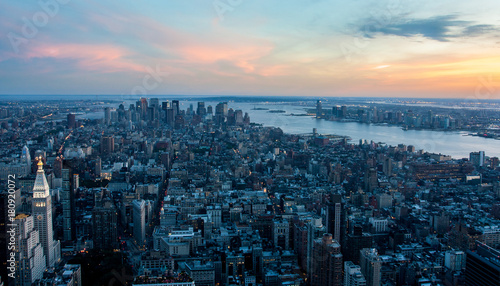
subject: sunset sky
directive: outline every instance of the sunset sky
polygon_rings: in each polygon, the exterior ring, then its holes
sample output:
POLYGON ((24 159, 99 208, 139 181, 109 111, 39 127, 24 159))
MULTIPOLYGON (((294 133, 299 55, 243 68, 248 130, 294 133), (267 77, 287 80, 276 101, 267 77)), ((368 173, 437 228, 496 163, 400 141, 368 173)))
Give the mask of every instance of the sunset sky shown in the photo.
POLYGON ((346 1, 296 0, 277 1, 267 0, 176 1, 172 0, 141 1, 121 0, 112 1, 40 0, 50 4, 43 8, 37 1, 5 0, 0 5, 0 94, 49 94, 229 95, 347 96, 440 97, 456 98, 460 97, 499 98, 500 80, 500 0, 461 1, 407 0, 377 1, 355 0, 346 1))

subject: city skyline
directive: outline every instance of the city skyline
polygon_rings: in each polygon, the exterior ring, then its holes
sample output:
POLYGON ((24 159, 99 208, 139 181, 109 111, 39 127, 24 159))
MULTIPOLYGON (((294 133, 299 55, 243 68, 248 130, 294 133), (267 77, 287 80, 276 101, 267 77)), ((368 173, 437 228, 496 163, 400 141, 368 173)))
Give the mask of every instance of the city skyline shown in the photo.
MULTIPOLYGON (((459 137, 487 140, 493 145, 498 136, 495 130, 482 131, 493 119, 486 111, 463 110, 459 118, 452 109, 407 109, 398 105, 370 106, 329 106, 318 99, 293 117, 297 125, 307 126, 306 121, 316 122, 305 132, 289 133, 274 124, 266 126, 250 118, 263 119, 266 113, 285 118, 290 106, 282 110, 259 107, 248 109, 234 101, 206 102, 139 97, 129 104, 94 101, 17 101, 0 109, 1 126, 0 201, 3 210, 0 221, 9 220, 14 223, 0 223, 2 239, 9 238, 9 247, 1 248, 2 265, 1 280, 7 285, 134 285, 138 286, 153 285, 265 285, 438 285, 465 284, 497 285, 500 263, 495 259, 500 245, 500 168, 497 150, 472 151, 482 144, 474 144, 466 156, 455 158, 418 146, 424 137, 394 145, 364 139, 354 140, 347 134, 319 133, 323 124, 332 123, 403 129, 444 134, 451 130, 466 130, 478 134, 459 137), (102 117, 87 116, 99 112, 102 117)), ((433 136, 434 143, 446 142, 449 151, 461 142, 433 136)))
POLYGON ((27 94, 112 94, 150 96, 165 94, 196 95, 343 96, 420 97, 498 99, 497 66, 500 60, 497 50, 500 42, 496 31, 499 23, 495 13, 500 4, 493 1, 468 2, 442 1, 435 3, 428 1, 378 1, 346 3, 339 1, 287 1, 286 5, 265 1, 199 1, 192 3, 153 1, 145 5, 127 1, 104 3, 54 0, 39 2, 44 4, 11 2, 1 10, 0 35, 0 94, 8 95, 27 94))

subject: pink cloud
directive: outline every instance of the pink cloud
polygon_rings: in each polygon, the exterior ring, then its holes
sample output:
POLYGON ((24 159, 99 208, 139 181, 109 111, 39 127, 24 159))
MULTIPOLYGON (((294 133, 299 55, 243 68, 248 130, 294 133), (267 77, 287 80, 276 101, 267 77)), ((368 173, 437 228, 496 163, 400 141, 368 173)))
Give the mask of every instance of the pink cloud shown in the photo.
POLYGON ((32 44, 30 49, 24 55, 20 56, 25 59, 42 58, 67 59, 76 60, 79 68, 90 71, 110 72, 125 71, 144 71, 144 66, 136 64, 124 58, 130 53, 121 47, 119 47, 107 44, 102 45, 88 44, 42 44, 38 45, 32 44))

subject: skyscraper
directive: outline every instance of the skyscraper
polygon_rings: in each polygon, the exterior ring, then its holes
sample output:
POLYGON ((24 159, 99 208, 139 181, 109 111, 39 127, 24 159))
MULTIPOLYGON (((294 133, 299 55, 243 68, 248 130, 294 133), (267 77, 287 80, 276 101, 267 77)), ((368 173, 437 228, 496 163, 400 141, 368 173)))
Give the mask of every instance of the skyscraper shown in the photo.
POLYGON ((17 253, 16 258, 18 262, 16 272, 16 285, 30 285, 38 279, 41 279, 46 268, 46 260, 42 244, 40 241, 39 232, 34 227, 34 217, 26 214, 20 214, 15 217, 14 223, 16 238, 16 245, 17 253))
POLYGON ((483 151, 479 151, 477 152, 471 152, 470 155, 470 161, 473 165, 477 167, 481 167, 484 165, 485 161, 485 152, 483 151))
POLYGON ((332 194, 330 197, 330 201, 326 208, 326 227, 328 232, 332 234, 334 239, 342 243, 346 234, 346 218, 345 214, 344 205, 342 202, 342 198, 340 194, 332 194))
POLYGON ((35 221, 34 225, 40 236, 40 241, 44 251, 47 267, 53 267, 60 258, 60 246, 59 241, 54 241, 52 221, 52 202, 48 184, 45 175, 41 158, 38 163, 38 168, 33 189, 32 212, 35 221))
POLYGON ((316 118, 321 118, 323 114, 322 108, 322 104, 321 100, 317 100, 316 111, 316 118))
POLYGON ((148 117, 148 102, 146 98, 141 98, 140 101, 140 108, 141 116, 142 120, 146 120, 148 117))
POLYGON ((152 107, 158 109, 160 107, 160 103, 158 98, 151 98, 150 101, 150 107, 152 107))
POLYGON ((145 244, 145 239, 146 215, 145 211, 146 205, 144 200, 134 200, 132 204, 133 210, 133 225, 134 223, 133 230, 134 236, 140 246, 145 244))
POLYGON ((198 102, 197 107, 197 115, 203 116, 207 114, 206 113, 205 102, 198 102))
POLYGON ((377 250, 374 248, 365 248, 360 251, 360 264, 361 270, 367 282, 366 285, 369 286, 377 286, 381 285, 381 267, 382 261, 378 254, 377 250))
POLYGON ((63 161, 63 160, 62 156, 57 156, 55 160, 54 159, 53 168, 54 174, 56 178, 60 178, 62 177, 63 161))
POLYGON ((492 248, 482 243, 477 242, 477 251, 475 252, 468 250, 466 256, 465 284, 468 285, 496 286, 500 280, 500 262, 498 258, 500 255, 500 251, 492 248))
POLYGON ((346 257, 346 260, 352 261, 357 264, 359 263, 360 259, 360 251, 364 248, 371 248, 373 243, 373 235, 368 233, 364 233, 361 225, 354 225, 354 229, 352 234, 348 234, 346 240, 349 242, 345 244, 345 247, 343 252, 346 257))
POLYGON ((365 187, 365 191, 368 192, 372 192, 375 188, 379 187, 378 186, 377 169, 373 168, 368 168, 365 173, 364 181, 365 187))
MULTIPOLYGON (((63 211, 62 215, 63 231, 63 237, 64 241, 72 241, 75 236, 74 219, 75 215, 74 200, 75 198, 73 190, 72 183, 70 179, 71 174, 71 169, 67 168, 62 168, 62 189, 60 193, 61 199, 62 211, 63 211)), ((69 165, 65 167, 70 167, 69 165)), ((68 163, 68 161, 65 162, 68 163)))
POLYGON ((180 114, 180 107, 179 100, 172 100, 172 107, 174 110, 174 118, 175 116, 180 114))
POLYGON ((327 286, 342 285, 342 262, 343 257, 341 253, 340 245, 336 240, 332 239, 332 235, 328 233, 325 233, 322 238, 314 240, 313 246, 312 267, 310 275, 310 286, 327 286))
POLYGON ((67 116, 67 128, 70 129, 75 129, 76 127, 76 119, 75 114, 69 113, 67 116))
POLYGON ((31 166, 31 158, 29 148, 25 145, 22 150, 22 154, 21 159, 22 159, 24 163, 29 164, 27 165, 31 166))
POLYGON ((96 158, 95 165, 95 176, 97 177, 101 177, 102 163, 101 158, 99 156, 96 158))
POLYGON ((102 136, 101 141, 101 153, 105 155, 108 155, 114 152, 114 137, 110 136, 102 136))
POLYGON ((106 125, 110 125, 111 123, 111 109, 110 107, 106 107, 104 110, 104 124, 106 125))
POLYGON ((118 215, 115 207, 110 199, 108 199, 102 202, 98 203, 96 198, 96 207, 92 212, 92 224, 94 247, 101 249, 110 249, 117 248, 118 244, 117 235, 117 219, 118 215))

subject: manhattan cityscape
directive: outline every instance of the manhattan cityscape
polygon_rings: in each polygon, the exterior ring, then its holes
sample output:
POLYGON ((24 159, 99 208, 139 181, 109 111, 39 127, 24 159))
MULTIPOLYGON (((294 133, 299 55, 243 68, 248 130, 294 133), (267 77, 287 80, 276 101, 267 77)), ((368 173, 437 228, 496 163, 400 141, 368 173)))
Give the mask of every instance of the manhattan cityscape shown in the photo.
POLYGON ((220 0, 208 1, 98 1, 43 0, 34 1, 5 1, 0 10, 0 286, 226 286, 500 286, 500 103, 498 2, 486 0, 471 1, 333 0, 309 1, 220 0))

